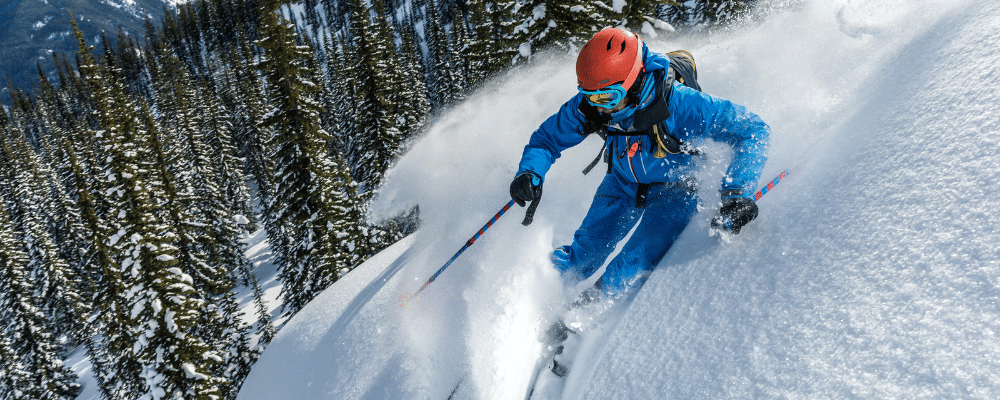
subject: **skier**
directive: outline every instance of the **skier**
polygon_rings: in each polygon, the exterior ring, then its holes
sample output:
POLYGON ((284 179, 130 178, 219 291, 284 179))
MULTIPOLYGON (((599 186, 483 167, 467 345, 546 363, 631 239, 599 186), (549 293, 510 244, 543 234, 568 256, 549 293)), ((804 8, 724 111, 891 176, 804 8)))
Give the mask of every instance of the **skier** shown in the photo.
POLYGON ((590 134, 597 133, 605 139, 607 173, 597 191, 590 208, 572 243, 554 249, 552 262, 570 288, 594 274, 618 244, 641 219, 632 236, 620 252, 609 264, 589 295, 612 300, 634 295, 691 220, 697 205, 697 183, 693 177, 698 151, 692 144, 707 139, 729 144, 735 151, 720 190, 722 204, 719 214, 712 222, 713 228, 736 234, 759 213, 752 196, 766 158, 769 127, 757 116, 740 105, 700 92, 693 57, 683 51, 663 55, 650 51, 637 35, 620 28, 608 28, 597 33, 583 46, 576 63, 579 92, 543 123, 532 135, 523 152, 518 171, 510 186, 511 198, 520 206, 539 201, 546 173, 562 151, 580 143, 590 134))

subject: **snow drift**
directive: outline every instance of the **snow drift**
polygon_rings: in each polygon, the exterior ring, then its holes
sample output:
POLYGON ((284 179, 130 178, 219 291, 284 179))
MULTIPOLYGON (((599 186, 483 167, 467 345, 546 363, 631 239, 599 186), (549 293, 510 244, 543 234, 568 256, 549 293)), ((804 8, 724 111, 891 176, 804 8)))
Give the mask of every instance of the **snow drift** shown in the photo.
MULTIPOLYGON (((771 154, 762 181, 793 165, 792 174, 760 202, 760 217, 729 244, 709 238, 706 226, 719 205, 714 188, 729 156, 720 146, 703 168, 702 209, 603 343, 590 343, 567 379, 564 399, 709 398, 939 398, 946 397, 997 398, 1000 394, 1000 247, 1000 209, 997 205, 1000 141, 1000 3, 963 1, 834 1, 805 1, 749 29, 660 39, 649 43, 654 50, 689 49, 697 59, 701 84, 707 92, 741 103, 762 116, 773 128, 771 154)), ((441 118, 392 171, 375 207, 382 216, 418 203, 424 220, 420 231, 372 259, 322 294, 289 322, 266 351, 242 389, 239 399, 445 399, 460 379, 463 383, 455 398, 523 399, 543 322, 555 312, 549 306, 566 295, 547 258, 552 248, 570 241, 602 176, 579 174, 601 146, 594 138, 566 152, 551 170, 534 225, 521 227, 522 208, 512 209, 408 307, 399 307, 399 295, 415 291, 508 200, 507 188, 528 135, 575 91, 572 57, 556 57, 487 88, 441 118)))

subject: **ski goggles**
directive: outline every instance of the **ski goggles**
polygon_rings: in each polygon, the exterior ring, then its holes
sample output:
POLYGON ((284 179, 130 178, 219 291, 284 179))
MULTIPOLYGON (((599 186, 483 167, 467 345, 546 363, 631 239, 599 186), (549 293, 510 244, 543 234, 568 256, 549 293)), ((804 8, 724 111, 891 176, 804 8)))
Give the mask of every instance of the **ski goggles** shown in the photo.
POLYGON ((618 105, 627 95, 627 90, 622 87, 621 83, 617 83, 597 90, 591 91, 586 90, 578 86, 579 92, 583 94, 585 98, 590 104, 594 106, 608 109, 612 109, 618 105))

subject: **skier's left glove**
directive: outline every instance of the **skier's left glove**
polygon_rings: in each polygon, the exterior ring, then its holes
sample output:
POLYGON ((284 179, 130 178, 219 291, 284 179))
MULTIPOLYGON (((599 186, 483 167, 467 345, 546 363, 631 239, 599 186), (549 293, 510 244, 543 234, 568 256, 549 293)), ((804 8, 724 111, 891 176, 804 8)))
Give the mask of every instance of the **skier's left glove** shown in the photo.
POLYGON ((718 216, 713 219, 711 223, 712 229, 717 229, 727 231, 737 235, 743 227, 757 217, 758 213, 758 208, 756 204, 752 199, 744 197, 733 197, 724 200, 718 216))

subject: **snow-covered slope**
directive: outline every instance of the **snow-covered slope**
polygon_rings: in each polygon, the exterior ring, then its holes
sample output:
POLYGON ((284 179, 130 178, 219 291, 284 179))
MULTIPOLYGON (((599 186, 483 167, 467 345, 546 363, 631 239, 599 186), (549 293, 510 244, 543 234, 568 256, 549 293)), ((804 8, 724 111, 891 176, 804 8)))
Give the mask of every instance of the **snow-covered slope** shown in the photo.
MULTIPOLYGON (((934 0, 808 1, 751 29, 649 43, 655 50, 690 49, 698 61, 701 82, 706 91, 748 105, 773 126, 772 151, 763 180, 797 164, 791 175, 760 202, 761 216, 730 243, 722 244, 706 235, 708 222, 718 205, 712 187, 703 190, 703 209, 604 342, 588 345, 569 377, 563 399, 722 398, 1000 398, 1000 287, 1000 209, 996 202, 1000 178, 1000 82, 1000 3, 934 0)), ((398 296, 414 291, 507 201, 507 186, 530 132, 575 91, 572 58, 561 58, 522 72, 472 98, 441 119, 397 165, 377 205, 382 215, 419 202, 425 224, 419 232, 371 260, 327 291, 289 322, 262 357, 241 392, 240 399, 358 399, 447 398, 453 386, 462 379, 457 398, 522 399, 538 348, 537 334, 563 291, 547 260, 552 247, 570 242, 601 176, 579 174, 601 145, 593 138, 566 152, 549 174, 534 225, 521 227, 522 208, 512 209, 408 307, 399 307, 398 296)), ((727 154, 714 154, 702 174, 705 182, 717 182, 727 154)))

